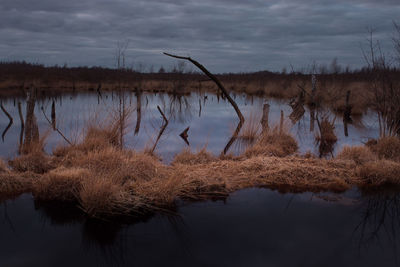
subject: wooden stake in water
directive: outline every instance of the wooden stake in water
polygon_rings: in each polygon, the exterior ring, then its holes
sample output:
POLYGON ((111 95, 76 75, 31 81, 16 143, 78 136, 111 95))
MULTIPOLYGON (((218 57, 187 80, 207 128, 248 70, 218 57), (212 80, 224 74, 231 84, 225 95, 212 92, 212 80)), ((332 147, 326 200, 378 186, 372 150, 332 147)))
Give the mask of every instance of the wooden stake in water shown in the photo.
POLYGON ((268 131, 269 129, 269 115, 270 105, 268 104, 264 104, 263 107, 263 113, 261 121, 262 131, 263 133, 268 131))
POLYGON ((279 133, 282 134, 283 130, 284 117, 284 113, 282 109, 281 111, 280 122, 279 133))

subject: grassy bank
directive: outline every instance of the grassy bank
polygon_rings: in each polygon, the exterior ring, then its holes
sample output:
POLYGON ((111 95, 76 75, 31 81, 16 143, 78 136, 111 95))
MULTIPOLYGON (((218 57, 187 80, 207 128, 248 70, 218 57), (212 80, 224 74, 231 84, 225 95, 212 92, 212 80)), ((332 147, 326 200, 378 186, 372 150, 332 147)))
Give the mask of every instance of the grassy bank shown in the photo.
POLYGON ((50 156, 36 146, 25 154, 0 165, 0 199, 5 199, 26 192, 31 192, 35 199, 42 201, 63 202, 78 206, 89 216, 101 218, 116 215, 142 215, 157 212, 168 212, 174 210, 177 199, 190 200, 202 200, 227 197, 231 192, 248 187, 267 187, 284 192, 323 191, 342 192, 354 186, 362 188, 378 188, 384 186, 400 185, 400 140, 394 137, 386 138, 358 147, 347 147, 334 159, 329 160, 306 156, 298 155, 296 141, 287 133, 272 129, 258 137, 254 145, 248 148, 242 155, 234 156, 215 157, 204 149, 198 152, 184 151, 177 155, 171 165, 164 164, 156 157, 148 153, 122 149, 118 145, 117 128, 107 128, 91 127, 87 130, 85 139, 78 144, 56 148, 50 156))

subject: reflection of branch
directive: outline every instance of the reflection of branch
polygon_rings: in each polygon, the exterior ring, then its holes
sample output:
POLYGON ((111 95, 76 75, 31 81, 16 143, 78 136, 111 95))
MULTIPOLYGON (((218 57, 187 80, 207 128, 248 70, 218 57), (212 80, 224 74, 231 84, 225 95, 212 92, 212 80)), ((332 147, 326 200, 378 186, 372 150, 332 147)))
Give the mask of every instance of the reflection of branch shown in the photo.
POLYGON ((5 129, 2 134, 2 140, 4 143, 4 138, 7 132, 12 125, 13 123, 13 119, 9 113, 7 112, 2 103, 0 103, 0 106, 2 110, 9 119, 9 123, 7 127, 5 129))
POLYGON ((56 130, 59 133, 68 144, 72 145, 72 144, 65 136, 58 128, 57 126, 56 128, 55 126, 50 120, 45 113, 43 107, 41 109, 42 111, 44 116, 48 122, 52 127, 55 127, 55 132, 56 130))
POLYGON ((398 234, 397 229, 400 222, 400 200, 399 196, 396 192, 394 195, 383 195, 369 197, 365 203, 365 210, 360 222, 354 229, 354 233, 358 231, 360 232, 359 247, 375 240, 380 240, 382 233, 386 233, 389 240, 392 243, 394 254, 397 255, 398 234))
POLYGON ((137 135, 139 133, 141 121, 141 94, 140 90, 137 90, 136 94, 137 100, 137 118, 134 134, 137 135))
POLYGON ((22 111, 21 102, 18 102, 18 109, 20 120, 21 125, 20 138, 19 151, 21 151, 21 148, 23 144, 23 136, 25 125, 23 116, 22 111))
POLYGON ((153 153, 159 141, 159 139, 160 139, 168 124, 168 120, 165 115, 162 111, 160 107, 157 104, 157 108, 160 113, 161 114, 164 121, 160 129, 159 134, 155 142, 151 151, 151 153, 153 153))
POLYGON ((212 74, 202 65, 198 62, 189 57, 187 57, 179 56, 167 53, 164 52, 165 55, 176 58, 181 59, 188 60, 202 71, 212 80, 216 83, 218 87, 223 93, 235 110, 239 118, 241 123, 245 122, 244 121, 244 118, 240 110, 235 102, 230 96, 224 87, 218 79, 212 74))
POLYGON ((239 121, 239 122, 236 129, 228 142, 225 147, 222 153, 221 154, 221 155, 225 155, 228 151, 231 146, 235 141, 237 138, 243 124, 242 121, 239 121))

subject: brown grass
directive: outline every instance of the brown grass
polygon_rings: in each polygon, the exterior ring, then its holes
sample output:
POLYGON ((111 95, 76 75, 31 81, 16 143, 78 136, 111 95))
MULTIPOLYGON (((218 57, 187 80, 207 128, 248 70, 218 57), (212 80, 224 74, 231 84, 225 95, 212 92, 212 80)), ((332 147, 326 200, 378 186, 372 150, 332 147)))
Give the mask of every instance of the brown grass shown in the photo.
POLYGON ((54 166, 51 161, 51 157, 50 157, 43 152, 33 152, 28 154, 22 155, 14 159, 9 161, 9 164, 12 169, 13 170, 17 172, 31 172, 39 174, 41 174, 45 173, 53 168, 54 168, 54 166))
POLYGON ((8 168, 4 161, 1 159, 0 160, 0 173, 3 173, 8 172, 8 168))
POLYGON ((400 163, 387 160, 378 160, 374 161, 368 162, 359 168, 358 173, 362 180, 361 187, 369 187, 373 186, 373 187, 389 185, 400 185, 400 163))
POLYGON ((0 172, 0 202, 5 199, 17 196, 21 194, 22 193, 29 191, 31 188, 32 176, 26 176, 13 173, 12 173, 8 171, 2 171, 4 172, 0 172))
POLYGON ((199 164, 205 164, 210 163, 214 161, 216 161, 216 157, 212 154, 209 152, 207 152, 206 148, 201 149, 198 153, 193 153, 190 149, 186 148, 174 157, 172 164, 184 164, 188 165, 199 164))
POLYGON ((77 193, 79 193, 82 179, 90 174, 86 169, 76 168, 69 168, 59 167, 59 168, 52 170, 39 179, 35 180, 32 185, 32 192, 35 197, 40 200, 76 201, 77 199, 77 193))
POLYGON ((376 160, 377 158, 369 148, 365 146, 345 146, 343 149, 337 156, 338 159, 347 160, 351 160, 355 162, 358 165, 364 164, 364 163, 376 160))
POLYGON ((194 153, 186 149, 176 156, 172 165, 164 165, 156 158, 143 152, 137 152, 121 149, 118 143, 112 142, 114 136, 97 129, 91 130, 80 144, 56 149, 54 155, 32 154, 24 155, 11 162, 12 170, 8 170, 4 163, 0 163, 0 196, 31 191, 37 200, 71 202, 79 206, 88 216, 103 218, 108 216, 132 214, 139 215, 160 211, 169 212, 175 210, 176 199, 195 200, 203 200, 213 198, 225 198, 233 191, 249 187, 266 187, 286 192, 319 191, 333 191, 342 192, 354 185, 362 187, 368 185, 378 186, 393 183, 400 183, 398 176, 400 163, 385 160, 375 161, 372 152, 366 147, 345 148, 337 159, 329 160, 296 156, 287 156, 297 151, 297 144, 287 131, 280 132, 276 127, 258 138, 255 146, 247 150, 245 154, 238 157, 217 158, 204 149, 194 153), (37 162, 43 161, 43 156, 51 164, 51 169, 37 171, 37 162), (33 155, 37 155, 38 159, 32 160, 33 155))
POLYGON ((379 158, 384 159, 388 159, 396 161, 400 161, 400 138, 391 136, 393 137, 385 137, 381 138, 378 140, 372 141, 372 140, 367 143, 367 145, 374 153, 378 155, 379 158))
POLYGON ((277 126, 261 134, 255 144, 247 149, 244 153, 244 156, 248 158, 250 157, 263 155, 264 156, 272 156, 283 157, 294 154, 297 151, 298 147, 296 140, 289 134, 287 130, 280 131, 277 126))

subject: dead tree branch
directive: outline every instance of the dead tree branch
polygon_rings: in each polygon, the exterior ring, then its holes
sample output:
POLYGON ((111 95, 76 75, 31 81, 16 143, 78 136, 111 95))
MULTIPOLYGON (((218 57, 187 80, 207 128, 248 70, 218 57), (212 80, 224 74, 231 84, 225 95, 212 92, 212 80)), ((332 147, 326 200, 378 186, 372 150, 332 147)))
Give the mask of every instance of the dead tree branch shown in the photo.
POLYGON ((200 63, 193 59, 189 57, 178 56, 164 52, 163 54, 174 58, 186 60, 190 61, 193 64, 197 67, 212 80, 215 82, 218 87, 223 93, 235 110, 239 118, 240 122, 240 123, 244 123, 244 118, 240 110, 235 102, 230 96, 227 91, 219 80, 202 65, 200 63))

